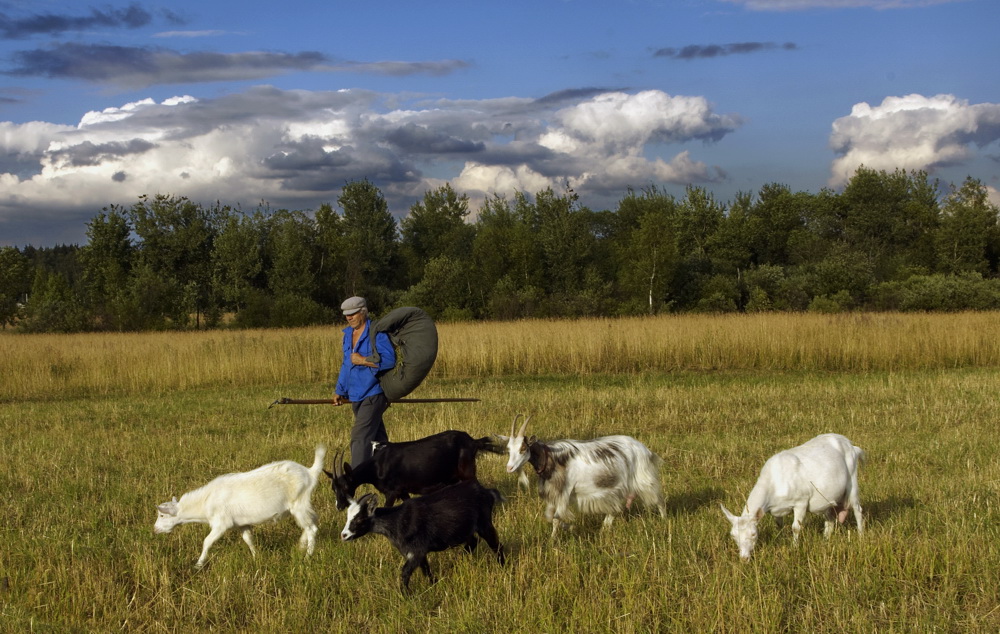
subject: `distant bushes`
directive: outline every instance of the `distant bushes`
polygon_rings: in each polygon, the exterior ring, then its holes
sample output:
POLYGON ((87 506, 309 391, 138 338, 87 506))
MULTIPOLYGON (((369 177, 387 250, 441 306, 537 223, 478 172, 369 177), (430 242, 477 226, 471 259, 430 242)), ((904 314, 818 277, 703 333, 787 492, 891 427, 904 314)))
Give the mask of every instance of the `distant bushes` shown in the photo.
POLYGON ((977 273, 965 273, 957 275, 916 275, 902 281, 891 281, 877 284, 872 291, 872 306, 880 310, 907 311, 953 311, 976 310, 1000 310, 1000 279, 992 278, 988 279, 977 273))

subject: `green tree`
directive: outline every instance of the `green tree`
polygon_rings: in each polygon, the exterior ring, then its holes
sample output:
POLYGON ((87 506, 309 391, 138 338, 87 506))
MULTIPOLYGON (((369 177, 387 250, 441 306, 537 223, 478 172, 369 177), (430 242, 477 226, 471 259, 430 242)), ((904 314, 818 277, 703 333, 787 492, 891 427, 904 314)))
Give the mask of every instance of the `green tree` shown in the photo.
POLYGON ((526 311, 534 312, 538 307, 542 284, 542 261, 536 238, 538 225, 535 208, 520 191, 512 202, 499 195, 490 196, 483 202, 476 224, 476 233, 472 246, 472 265, 474 272, 474 286, 480 296, 473 300, 480 313, 486 316, 503 319, 524 316, 526 311))
POLYGON ((341 301, 348 296, 346 279, 348 246, 346 232, 346 222, 328 203, 324 203, 315 211, 316 234, 316 244, 319 256, 319 262, 317 266, 317 287, 315 296, 320 303, 333 308, 338 307, 341 301))
POLYGON ((571 191, 563 195, 557 195, 549 188, 536 194, 534 205, 536 209, 538 225, 537 242, 541 257, 544 286, 550 300, 549 312, 556 315, 569 316, 578 315, 581 311, 580 300, 587 284, 588 274, 593 275, 595 270, 592 260, 596 247, 596 241, 590 230, 590 210, 576 208, 577 196, 571 191))
POLYGON ((785 266, 792 263, 790 244, 797 233, 802 232, 805 228, 806 209, 811 201, 808 194, 794 193, 785 185, 773 183, 761 187, 756 200, 749 210, 747 236, 751 262, 756 265, 767 264, 785 266))
POLYGON ((278 210, 268 221, 268 231, 267 250, 271 266, 267 272, 268 286, 274 295, 290 295, 306 298, 311 297, 316 285, 314 262, 316 250, 316 234, 313 221, 300 211, 278 210))
POLYGON ((713 276, 712 248, 715 242, 715 237, 725 217, 725 207, 716 201, 713 195, 703 188, 688 185, 685 197, 677 203, 673 232, 675 243, 680 260, 672 285, 672 293, 681 309, 692 309, 701 298, 702 286, 713 276))
POLYGON ((11 246, 0 247, 0 326, 14 325, 18 317, 22 301, 27 294, 27 286, 31 270, 28 259, 16 248, 11 246))
POLYGON ((682 257, 707 257, 712 236, 716 233, 725 216, 725 207, 716 201, 713 195, 704 188, 689 185, 686 189, 685 197, 676 205, 675 222, 675 236, 678 250, 682 257))
POLYGON ((395 287, 399 262, 396 222, 388 211, 388 205, 380 190, 368 180, 347 182, 337 202, 343 210, 343 217, 345 238, 346 292, 352 294, 364 294, 375 303, 387 301, 389 290, 395 287))
POLYGON ((263 286, 261 280, 264 269, 264 247, 266 228, 266 219, 260 209, 249 215, 227 209, 220 220, 218 233, 213 243, 212 261, 213 265, 213 286, 221 296, 225 307, 238 313, 249 305, 256 295, 255 291, 263 286))
POLYGON ((679 261, 675 232, 676 224, 676 202, 672 196, 652 187, 637 193, 631 191, 620 201, 616 212, 619 216, 620 224, 613 238, 616 267, 615 281, 620 299, 619 312, 626 314, 657 313, 669 306, 671 301, 671 287, 679 261))
POLYGON ((36 273, 29 298, 25 308, 24 330, 28 332, 52 332, 67 333, 88 330, 90 325, 88 312, 81 297, 71 287, 66 277, 58 273, 51 273, 39 268, 36 273))
POLYGON ((434 318, 455 319, 471 319, 472 313, 468 307, 472 299, 472 290, 470 272, 467 263, 445 256, 438 256, 428 262, 420 282, 410 287, 403 296, 402 302, 409 305, 420 306, 434 318))
POLYGON ((138 260, 148 271, 162 280, 164 293, 159 299, 163 302, 152 308, 169 317, 173 323, 182 326, 188 325, 193 314, 196 326, 200 326, 203 313, 214 308, 214 300, 212 283, 214 239, 217 233, 217 223, 222 213, 221 207, 205 208, 183 197, 157 195, 153 199, 143 196, 128 210, 132 226, 139 239, 138 260))
POLYGON ((422 201, 410 206, 410 213, 400 221, 401 248, 411 284, 422 279, 425 265, 434 258, 445 257, 464 262, 470 257, 475 228, 466 222, 469 212, 468 195, 459 196, 448 183, 436 189, 425 193, 422 201))
POLYGON ((937 184, 929 182, 925 172, 906 172, 898 169, 892 173, 872 170, 861 166, 854 174, 839 197, 842 210, 844 239, 851 248, 869 260, 877 279, 881 280, 902 274, 907 275, 917 272, 929 272, 934 264, 933 238, 938 222, 937 184))
POLYGON ((753 255, 750 245, 753 228, 752 205, 752 194, 744 192, 739 192, 727 211, 714 234, 710 237, 708 247, 712 264, 712 270, 719 274, 728 275, 737 279, 752 265, 753 255))
POLYGON ((123 209, 111 205, 87 223, 88 244, 81 250, 81 258, 84 268, 83 276, 91 310, 100 328, 119 330, 131 329, 137 321, 136 311, 143 309, 132 301, 129 292, 129 280, 132 273, 135 250, 130 236, 131 228, 123 209))
POLYGON ((989 202, 987 190, 980 181, 970 177, 958 188, 953 188, 944 201, 939 226, 934 237, 937 254, 937 271, 952 274, 974 272, 986 275, 996 267, 997 250, 1000 239, 998 235, 998 207, 989 202))

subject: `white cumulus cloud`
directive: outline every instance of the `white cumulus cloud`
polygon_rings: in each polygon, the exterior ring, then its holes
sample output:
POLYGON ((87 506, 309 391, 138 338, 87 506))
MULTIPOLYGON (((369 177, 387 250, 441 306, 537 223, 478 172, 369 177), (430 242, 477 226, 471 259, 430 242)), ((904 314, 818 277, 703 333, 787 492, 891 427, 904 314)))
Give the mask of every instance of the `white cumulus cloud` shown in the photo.
POLYGON ((844 185, 861 165, 874 169, 932 170, 936 167, 965 162, 974 155, 976 147, 983 147, 1000 140, 1000 104, 971 104, 952 95, 938 95, 931 97, 913 94, 900 97, 888 97, 878 106, 861 103, 854 105, 850 115, 834 120, 829 146, 840 156, 833 161, 829 183, 833 187, 844 185))
POLYGON ((275 207, 313 209, 325 202, 335 202, 344 183, 366 177, 382 189, 396 214, 403 214, 424 192, 446 182, 476 200, 493 193, 533 192, 569 183, 586 203, 589 196, 620 195, 628 186, 717 181, 722 172, 693 159, 690 149, 665 150, 669 144, 719 140, 742 125, 737 115, 719 115, 702 97, 672 96, 659 91, 583 93, 567 100, 510 98, 490 100, 420 102, 358 90, 325 91, 283 90, 261 85, 239 93, 211 99, 180 96, 161 101, 143 99, 83 114, 77 127, 42 123, 0 123, 0 224, 32 220, 37 223, 73 222, 81 236, 85 221, 110 204, 131 205, 142 194, 166 193, 202 202, 253 206, 263 200, 275 207), (659 156, 646 156, 651 143, 659 156))

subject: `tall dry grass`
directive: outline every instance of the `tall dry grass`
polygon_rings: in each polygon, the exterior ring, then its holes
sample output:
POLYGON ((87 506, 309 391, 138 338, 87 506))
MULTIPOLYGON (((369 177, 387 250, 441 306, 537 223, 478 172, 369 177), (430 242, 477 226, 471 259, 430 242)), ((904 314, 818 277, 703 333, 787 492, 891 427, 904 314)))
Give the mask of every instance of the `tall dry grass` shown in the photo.
MULTIPOLYGON (((577 375, 665 371, 746 370, 769 371, 862 371, 1000 366, 1000 314, 971 312, 952 314, 848 314, 844 315, 774 314, 567 320, 528 320, 515 322, 439 324, 440 352, 431 377, 442 379, 518 375, 577 375)), ((333 384, 340 365, 340 327, 316 327, 303 329, 70 335, 0 335, 0 402, 23 399, 172 391, 198 387, 266 386, 293 383, 333 384)))
POLYGON ((951 314, 854 314, 828 315, 773 313, 745 315, 688 315, 641 318, 564 321, 532 320, 512 323, 447 325, 443 330, 444 351, 436 369, 447 376, 471 375, 628 373, 654 371, 751 370, 855 371, 968 367, 997 367, 1000 363, 1000 314, 971 312, 951 314))

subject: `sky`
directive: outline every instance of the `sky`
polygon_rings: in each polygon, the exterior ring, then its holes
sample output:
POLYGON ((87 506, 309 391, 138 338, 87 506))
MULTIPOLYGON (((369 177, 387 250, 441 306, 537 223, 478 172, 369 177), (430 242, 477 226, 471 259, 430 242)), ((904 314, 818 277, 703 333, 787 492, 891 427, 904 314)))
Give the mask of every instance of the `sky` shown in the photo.
POLYGON ((260 207, 310 211, 336 201, 344 184, 365 178, 378 186, 398 219, 428 192, 446 184, 469 196, 473 217, 486 196, 573 190, 590 209, 613 209, 625 193, 653 186, 681 198, 687 186, 704 187, 722 203, 775 182, 808 193, 842 188, 857 168, 924 170, 946 187, 972 176, 988 187, 993 202, 1000 205, 1000 3, 995 0, 567 0, 316 2, 108 1, 0 0, 0 246, 86 244, 86 223, 111 205, 128 208, 142 197, 162 194, 252 211, 260 207))

